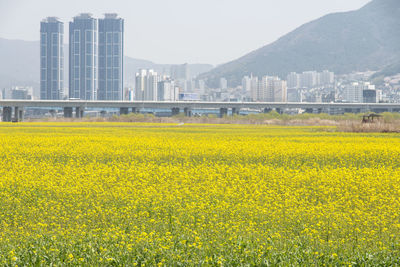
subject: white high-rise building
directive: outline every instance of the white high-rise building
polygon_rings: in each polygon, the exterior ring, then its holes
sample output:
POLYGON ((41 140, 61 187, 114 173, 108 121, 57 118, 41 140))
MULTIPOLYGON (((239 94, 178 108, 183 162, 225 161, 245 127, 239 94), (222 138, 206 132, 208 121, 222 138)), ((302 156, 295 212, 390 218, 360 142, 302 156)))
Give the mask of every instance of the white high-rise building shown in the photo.
POLYGON ((250 93, 252 101, 258 101, 258 77, 255 77, 251 76, 250 79, 251 86, 250 93))
POLYGON ((251 92, 251 78, 248 76, 244 76, 242 79, 242 88, 243 92, 251 92))
POLYGON ((278 79, 273 81, 273 102, 287 102, 287 82, 283 80, 278 79))
POLYGON ((321 73, 320 74, 320 84, 323 85, 329 85, 334 83, 334 79, 335 77, 334 72, 331 72, 327 70, 325 70, 321 73))
POLYGON ((252 95, 253 101, 270 102, 287 102, 287 82, 282 80, 278 77, 274 76, 273 77, 269 76, 263 76, 258 82, 257 90, 252 91, 252 95))
POLYGON ((220 78, 220 89, 227 89, 228 85, 227 84, 227 80, 224 78, 220 78))
POLYGON ((318 83, 318 73, 315 71, 306 71, 301 74, 301 87, 307 88, 311 88, 315 87, 318 83))
POLYGON ((345 87, 343 98, 344 101, 352 103, 362 103, 363 101, 363 88, 364 88, 363 84, 361 84, 357 82, 353 82, 345 87))
POLYGON ((179 99, 179 87, 175 86, 175 84, 173 80, 169 79, 165 79, 165 80, 158 82, 158 86, 157 90, 158 90, 157 96, 157 100, 160 101, 178 101, 179 99))
POLYGON ((300 87, 300 75, 295 72, 291 72, 287 77, 287 87, 291 89, 298 88, 300 87))
POLYGON ((156 101, 157 99, 157 95, 158 91, 157 86, 159 81, 159 77, 157 76, 157 72, 151 69, 147 70, 143 69, 140 69, 138 73, 136 73, 135 88, 135 99, 141 101, 156 101))
POLYGON ((205 93, 205 81, 203 80, 198 80, 198 88, 200 93, 203 94, 205 93))

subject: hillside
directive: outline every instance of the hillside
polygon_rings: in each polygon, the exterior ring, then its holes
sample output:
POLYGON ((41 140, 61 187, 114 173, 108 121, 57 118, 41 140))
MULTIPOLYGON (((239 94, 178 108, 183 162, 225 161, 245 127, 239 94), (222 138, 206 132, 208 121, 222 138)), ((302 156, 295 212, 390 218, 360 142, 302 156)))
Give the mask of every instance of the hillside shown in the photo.
POLYGON ((226 77, 232 86, 239 84, 243 76, 252 73, 256 75, 276 75, 284 77, 291 71, 300 72, 310 70, 320 70, 328 69, 340 73, 345 73, 356 71, 374 70, 378 71, 397 65, 400 61, 400 0, 374 0, 359 10, 348 12, 330 14, 309 23, 305 24, 288 34, 282 37, 275 42, 250 53, 238 59, 218 67, 207 73, 201 75, 200 77, 207 80, 209 85, 216 85, 220 77, 226 77))

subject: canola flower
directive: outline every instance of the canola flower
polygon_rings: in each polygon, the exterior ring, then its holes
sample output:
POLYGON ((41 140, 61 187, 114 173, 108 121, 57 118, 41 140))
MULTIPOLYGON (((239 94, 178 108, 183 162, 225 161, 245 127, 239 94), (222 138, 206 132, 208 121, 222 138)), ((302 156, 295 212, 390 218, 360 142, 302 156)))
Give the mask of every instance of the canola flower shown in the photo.
POLYGON ((287 127, 224 125, 182 125, 103 123, 25 123, 16 125, 3 123, 0 128, 0 265, 17 266, 78 265, 159 266, 194 265, 217 266, 246 265, 400 265, 400 134, 362 134, 327 132, 315 127, 287 127))

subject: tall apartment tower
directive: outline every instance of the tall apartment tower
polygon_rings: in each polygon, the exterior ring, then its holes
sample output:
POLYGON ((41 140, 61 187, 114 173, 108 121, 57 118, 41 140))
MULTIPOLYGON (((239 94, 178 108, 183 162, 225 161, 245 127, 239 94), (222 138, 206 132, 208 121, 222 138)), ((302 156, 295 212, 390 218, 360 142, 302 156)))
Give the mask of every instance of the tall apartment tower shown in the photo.
POLYGON ((40 28, 40 99, 47 100, 59 100, 63 98, 64 90, 64 51, 63 46, 64 24, 54 17, 49 17, 41 21, 40 28))
POLYGON ((73 18, 73 22, 69 23, 69 42, 70 40, 69 49, 69 97, 85 100, 95 100, 96 98, 98 83, 97 62, 98 58, 97 57, 98 53, 97 38, 98 24, 97 19, 93 18, 90 13, 83 13, 73 18))
POLYGON ((117 14, 105 14, 104 18, 99 20, 99 78, 99 85, 97 95, 97 100, 123 100, 123 75, 124 35, 124 20, 120 18, 119 19, 117 14))
POLYGON ((158 92, 158 87, 159 78, 157 74, 157 73, 150 69, 151 70, 140 69, 138 73, 136 73, 135 86, 135 100, 142 101, 156 101, 158 98, 157 94, 158 92))

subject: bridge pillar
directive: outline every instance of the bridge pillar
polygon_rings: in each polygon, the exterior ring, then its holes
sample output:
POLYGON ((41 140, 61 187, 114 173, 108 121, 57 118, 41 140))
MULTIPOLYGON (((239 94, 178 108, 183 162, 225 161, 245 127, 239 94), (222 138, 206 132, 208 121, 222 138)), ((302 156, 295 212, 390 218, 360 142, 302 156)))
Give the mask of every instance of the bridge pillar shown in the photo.
POLYGON ((241 114, 240 113, 240 108, 232 108, 232 116, 237 115, 241 114))
POLYGON ((64 117, 65 118, 72 118, 73 114, 73 108, 71 107, 64 107, 63 111, 64 117))
POLYGON ((16 107, 18 106, 14 107, 14 116, 13 121, 18 122, 22 121, 23 119, 23 108, 21 107, 16 107))
POLYGON ((20 122, 24 120, 24 111, 23 107, 15 107, 15 120, 18 122, 20 122))
POLYGON ((185 106, 184 111, 185 116, 190 117, 192 116, 192 113, 191 108, 186 107, 185 106))
POLYGON ((129 108, 125 107, 121 107, 120 110, 120 115, 127 115, 129 112, 129 108))
POLYGON ((2 121, 5 122, 11 122, 12 120, 12 107, 4 107, 3 110, 2 117, 2 121))
POLYGON ((226 108, 220 108, 220 118, 222 118, 228 114, 228 109, 226 108))
POLYGON ((180 111, 180 109, 176 107, 175 107, 171 109, 172 115, 173 116, 179 115, 180 111))
POLYGON ((105 116, 106 118, 107 111, 105 110, 101 110, 100 112, 100 116, 104 118, 105 116))
POLYGON ((264 108, 264 111, 263 112, 265 113, 269 113, 273 110, 270 108, 264 108))
POLYGON ((84 109, 81 107, 76 107, 75 110, 75 117, 78 118, 83 118, 84 113, 84 109))
POLYGON ((53 109, 49 110, 49 115, 50 113, 51 117, 54 117, 52 118, 56 117, 57 111, 53 109))

